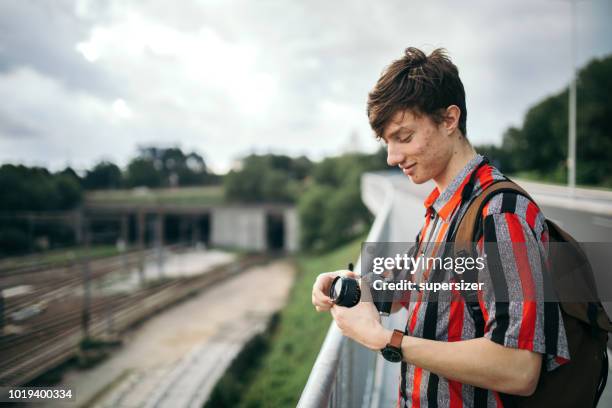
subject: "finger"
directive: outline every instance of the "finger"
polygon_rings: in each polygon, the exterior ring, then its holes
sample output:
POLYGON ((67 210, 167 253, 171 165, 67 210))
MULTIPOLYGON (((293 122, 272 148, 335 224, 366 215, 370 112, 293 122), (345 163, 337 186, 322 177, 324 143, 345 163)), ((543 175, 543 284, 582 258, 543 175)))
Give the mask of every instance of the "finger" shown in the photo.
POLYGON ((311 303, 316 307, 319 307, 324 309, 326 308, 328 309, 332 306, 327 302, 316 299, 313 299, 315 300, 311 303))
POLYGON ((321 289, 315 286, 313 289, 312 293, 313 297, 317 300, 322 300, 326 298, 327 296, 321 289))
POLYGON ((323 303, 326 303, 327 299, 329 299, 329 296, 318 287, 315 285, 313 288, 312 292, 312 296, 315 301, 323 303))
POLYGON ((320 274, 315 281, 313 285, 313 292, 316 291, 323 293, 328 292, 330 287, 333 280, 334 279, 324 274, 320 274))
POLYGON ((322 282, 315 282, 315 284, 313 287, 313 296, 318 300, 324 303, 331 303, 331 299, 328 295, 329 291, 329 286, 331 285, 324 285, 320 283, 322 282))
POLYGON ((333 303, 333 302, 330 298, 319 291, 320 292, 313 292, 313 304, 320 307, 325 308, 329 308, 333 303))

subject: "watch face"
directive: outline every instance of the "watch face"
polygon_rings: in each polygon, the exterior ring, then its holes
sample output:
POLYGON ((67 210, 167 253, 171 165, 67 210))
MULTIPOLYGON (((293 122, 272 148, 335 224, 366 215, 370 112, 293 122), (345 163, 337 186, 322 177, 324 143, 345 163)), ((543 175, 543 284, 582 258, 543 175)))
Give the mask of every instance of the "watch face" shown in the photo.
POLYGON ((399 362, 402 360, 402 356, 400 351, 394 347, 387 346, 381 351, 384 358, 387 360, 391 362, 399 362))

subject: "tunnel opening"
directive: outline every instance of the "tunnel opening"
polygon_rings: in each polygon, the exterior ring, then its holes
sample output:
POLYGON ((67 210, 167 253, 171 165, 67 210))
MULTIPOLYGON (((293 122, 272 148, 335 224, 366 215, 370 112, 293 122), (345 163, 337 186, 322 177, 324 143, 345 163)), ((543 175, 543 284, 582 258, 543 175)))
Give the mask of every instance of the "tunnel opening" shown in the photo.
POLYGON ((283 214, 276 214, 272 213, 266 215, 266 230, 267 246, 269 250, 274 251, 282 251, 284 248, 284 242, 285 238, 284 233, 284 219, 283 214))

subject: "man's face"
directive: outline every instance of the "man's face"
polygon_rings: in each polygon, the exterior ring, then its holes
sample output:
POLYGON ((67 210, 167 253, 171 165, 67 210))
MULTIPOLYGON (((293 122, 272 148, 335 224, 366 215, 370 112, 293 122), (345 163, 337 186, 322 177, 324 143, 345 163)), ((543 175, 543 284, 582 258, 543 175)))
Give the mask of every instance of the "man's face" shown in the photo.
POLYGON ((443 125, 437 125, 426 115, 415 115, 411 110, 403 110, 395 113, 385 128, 382 136, 387 145, 387 162, 389 166, 399 166, 405 174, 416 184, 421 184, 442 174, 451 158, 453 153, 453 145, 452 140, 443 125))

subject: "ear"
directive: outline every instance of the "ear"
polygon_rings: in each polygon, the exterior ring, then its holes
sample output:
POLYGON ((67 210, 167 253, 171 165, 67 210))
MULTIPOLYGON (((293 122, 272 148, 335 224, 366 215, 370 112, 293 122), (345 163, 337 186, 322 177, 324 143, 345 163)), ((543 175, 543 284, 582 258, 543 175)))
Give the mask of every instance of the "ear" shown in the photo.
POLYGON ((449 105, 446 109, 443 125, 450 135, 452 133, 458 128, 458 124, 461 113, 461 111, 459 107, 455 105, 449 105))

